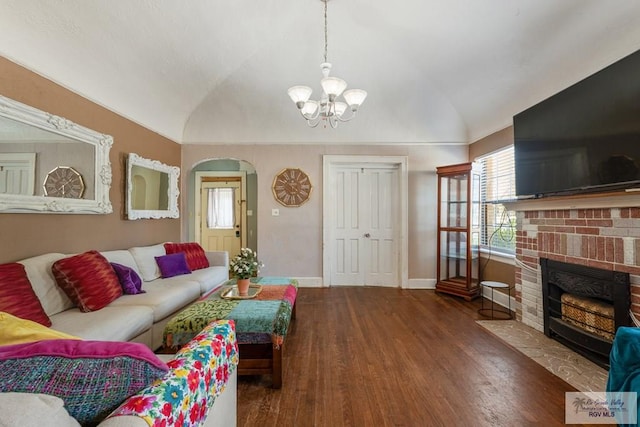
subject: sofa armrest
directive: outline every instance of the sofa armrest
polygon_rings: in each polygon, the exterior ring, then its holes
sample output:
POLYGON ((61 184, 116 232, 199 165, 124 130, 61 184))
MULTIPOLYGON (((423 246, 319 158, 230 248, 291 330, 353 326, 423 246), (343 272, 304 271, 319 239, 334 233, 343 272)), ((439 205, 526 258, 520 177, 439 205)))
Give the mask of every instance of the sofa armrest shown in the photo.
POLYGON ((130 426, 138 425, 140 420, 145 420, 148 425, 160 425, 163 420, 168 425, 183 425, 177 420, 186 419, 195 422, 204 421, 215 400, 224 390, 230 377, 237 367, 239 356, 235 331, 235 324, 233 320, 219 320, 210 324, 176 354, 174 359, 167 363, 170 370, 164 377, 128 399, 101 423, 100 427, 130 426))
POLYGON ((210 266, 221 266, 229 268, 229 256, 228 252, 224 251, 206 251, 205 254, 209 262, 210 266))

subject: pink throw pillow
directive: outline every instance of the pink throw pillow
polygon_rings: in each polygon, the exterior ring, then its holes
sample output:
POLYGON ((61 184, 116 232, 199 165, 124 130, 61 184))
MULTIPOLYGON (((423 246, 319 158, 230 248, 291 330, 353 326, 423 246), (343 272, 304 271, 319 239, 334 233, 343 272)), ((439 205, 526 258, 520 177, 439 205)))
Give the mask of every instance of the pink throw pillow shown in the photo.
POLYGON ((191 271, 193 271, 209 267, 209 263, 204 250, 198 243, 194 242, 188 243, 165 243, 164 246, 167 255, 182 252, 184 252, 186 257, 187 263, 191 271))
POLYGON ((96 311, 103 308, 123 294, 122 288, 115 272, 106 258, 97 251, 94 250, 59 260, 53 264, 52 271, 57 283, 82 312, 96 311))
POLYGON ((0 265, 0 311, 8 313, 19 318, 33 321, 48 327, 51 326, 52 322, 45 312, 40 301, 34 292, 23 265, 19 263, 9 263, 0 265))

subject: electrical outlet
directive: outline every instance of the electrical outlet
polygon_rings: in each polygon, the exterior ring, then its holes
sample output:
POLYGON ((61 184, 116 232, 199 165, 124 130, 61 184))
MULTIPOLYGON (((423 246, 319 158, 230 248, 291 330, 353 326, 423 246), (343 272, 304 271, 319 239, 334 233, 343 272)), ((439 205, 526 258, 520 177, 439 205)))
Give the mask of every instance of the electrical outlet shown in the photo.
POLYGON ((279 216, 279 209, 272 209, 272 216, 279 216))

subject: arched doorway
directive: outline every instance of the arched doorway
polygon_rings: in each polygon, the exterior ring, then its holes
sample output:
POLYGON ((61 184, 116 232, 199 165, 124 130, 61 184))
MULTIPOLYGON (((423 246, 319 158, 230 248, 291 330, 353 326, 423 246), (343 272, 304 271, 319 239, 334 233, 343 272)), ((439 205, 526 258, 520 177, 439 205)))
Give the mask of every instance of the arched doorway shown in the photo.
MULTIPOLYGON (((209 239, 217 245, 226 240, 228 248, 249 247, 257 251, 257 176, 255 168, 250 163, 243 160, 225 158, 227 159, 209 159, 201 161, 192 168, 189 177, 188 205, 189 207, 188 232, 190 240, 196 241, 207 244, 204 239, 209 239), (233 214, 233 223, 229 229, 230 223, 223 216, 209 210, 209 208, 216 209, 225 204, 226 197, 233 197, 233 214), (213 230, 214 237, 207 236, 210 228, 220 227, 218 231, 213 230), (209 197, 218 197, 215 200, 209 197)), ((228 250, 230 257, 234 255, 234 251, 229 249, 223 249, 228 250)))

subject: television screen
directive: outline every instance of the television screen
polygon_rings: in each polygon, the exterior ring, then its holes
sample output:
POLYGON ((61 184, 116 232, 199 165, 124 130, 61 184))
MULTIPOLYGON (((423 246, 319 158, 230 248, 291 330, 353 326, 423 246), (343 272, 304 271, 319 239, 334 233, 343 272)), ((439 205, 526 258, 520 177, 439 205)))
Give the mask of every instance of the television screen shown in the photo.
POLYGON ((640 187, 640 50, 532 107, 514 116, 516 193, 520 197, 539 197, 562 194, 603 191, 634 187, 640 187))

